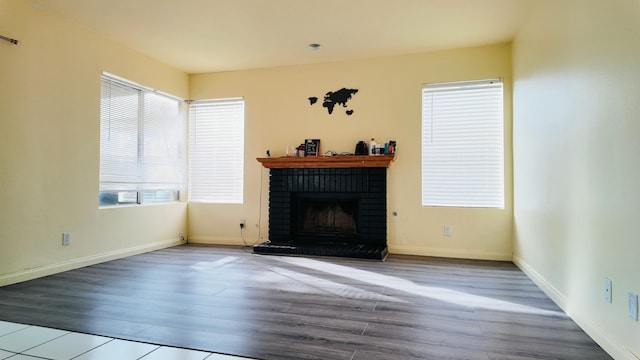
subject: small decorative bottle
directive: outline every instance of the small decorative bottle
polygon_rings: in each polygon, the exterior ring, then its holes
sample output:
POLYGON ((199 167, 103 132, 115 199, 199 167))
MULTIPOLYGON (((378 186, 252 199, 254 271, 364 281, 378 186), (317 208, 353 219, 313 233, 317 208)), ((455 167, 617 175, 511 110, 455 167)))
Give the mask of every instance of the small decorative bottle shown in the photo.
POLYGON ((376 143, 374 138, 371 138, 371 140, 369 146, 369 155, 373 155, 377 153, 376 152, 377 143, 376 143))

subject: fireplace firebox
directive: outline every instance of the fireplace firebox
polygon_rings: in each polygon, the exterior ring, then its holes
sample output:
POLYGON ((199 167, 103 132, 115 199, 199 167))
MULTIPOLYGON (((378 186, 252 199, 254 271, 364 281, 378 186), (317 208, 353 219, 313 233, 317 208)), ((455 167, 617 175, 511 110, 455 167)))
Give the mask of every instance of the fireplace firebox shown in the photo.
POLYGON ((254 252, 264 254, 287 254, 356 257, 383 260, 387 254, 387 238, 386 167, 358 167, 356 168, 271 168, 269 187, 269 242, 254 246, 254 252))
POLYGON ((358 242, 357 225, 357 216, 359 199, 355 198, 350 194, 346 198, 339 193, 301 193, 292 196, 292 232, 294 240, 302 242, 327 241, 339 240, 343 242, 347 241, 358 242))

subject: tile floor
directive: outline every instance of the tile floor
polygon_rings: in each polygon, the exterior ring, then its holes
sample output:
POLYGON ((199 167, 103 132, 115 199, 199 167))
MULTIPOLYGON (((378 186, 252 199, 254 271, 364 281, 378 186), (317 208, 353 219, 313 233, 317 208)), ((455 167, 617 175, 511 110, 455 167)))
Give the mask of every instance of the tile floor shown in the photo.
POLYGON ((150 360, 171 360, 175 359, 184 360, 246 360, 247 358, 218 354, 207 352, 156 345, 138 342, 121 340, 108 337, 98 336, 9 322, 0 321, 0 359, 23 360, 36 360, 40 359, 65 360, 73 359, 82 360, 133 360, 137 359, 150 360))

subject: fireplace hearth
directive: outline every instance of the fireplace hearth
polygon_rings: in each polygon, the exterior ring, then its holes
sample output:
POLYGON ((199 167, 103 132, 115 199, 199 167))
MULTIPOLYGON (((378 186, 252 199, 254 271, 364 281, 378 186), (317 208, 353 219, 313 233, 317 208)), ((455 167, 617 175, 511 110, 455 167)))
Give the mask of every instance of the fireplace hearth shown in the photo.
POLYGON ((269 187, 269 242, 254 246, 254 252, 261 254, 282 254, 353 257, 383 260, 387 254, 387 244, 386 167, 327 168, 271 168, 269 187))

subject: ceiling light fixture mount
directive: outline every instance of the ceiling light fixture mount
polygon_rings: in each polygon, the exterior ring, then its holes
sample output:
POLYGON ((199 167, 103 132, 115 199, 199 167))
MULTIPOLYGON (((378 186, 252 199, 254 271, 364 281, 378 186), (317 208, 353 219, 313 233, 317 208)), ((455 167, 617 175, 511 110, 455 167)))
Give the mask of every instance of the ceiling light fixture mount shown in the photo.
POLYGON ((311 43, 307 46, 312 50, 319 50, 322 46, 321 44, 317 43, 311 43))

